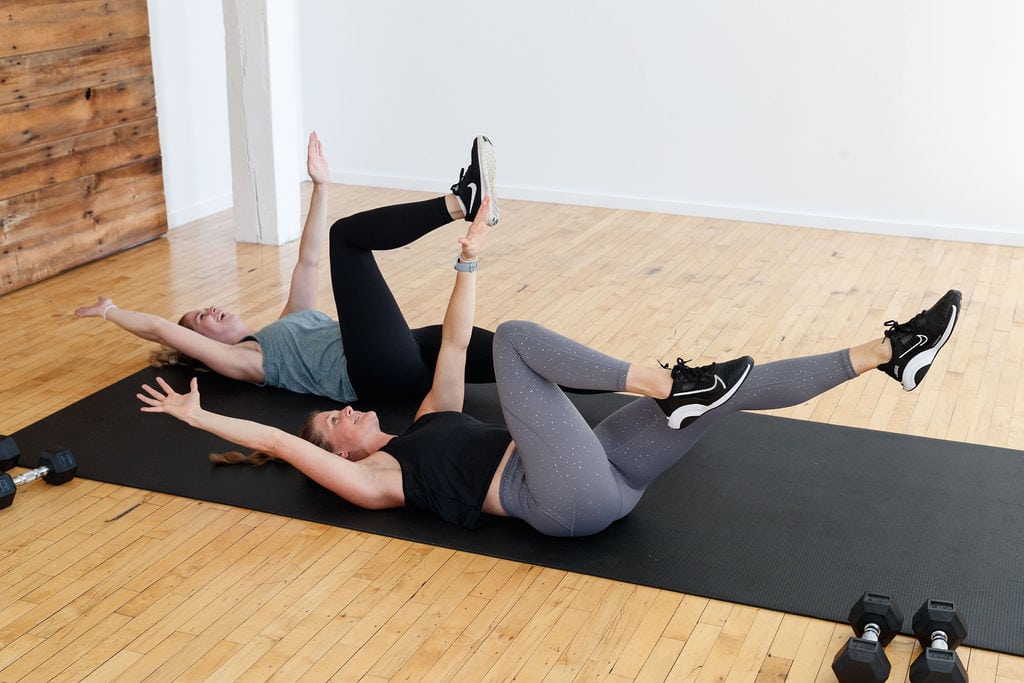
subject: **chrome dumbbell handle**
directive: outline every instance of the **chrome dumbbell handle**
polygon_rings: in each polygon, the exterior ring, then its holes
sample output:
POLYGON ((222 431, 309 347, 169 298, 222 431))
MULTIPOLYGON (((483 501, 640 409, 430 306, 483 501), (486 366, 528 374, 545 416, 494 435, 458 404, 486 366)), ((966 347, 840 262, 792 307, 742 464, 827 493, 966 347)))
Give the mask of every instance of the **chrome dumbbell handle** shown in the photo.
POLYGON ((930 637, 931 641, 930 647, 933 649, 942 650, 948 650, 948 636, 944 631, 938 630, 932 633, 930 637))
POLYGON ((14 483, 16 487, 46 476, 50 471, 49 467, 42 466, 22 473, 12 478, 13 483, 14 483))
POLYGON ((863 635, 862 633, 861 639, 873 642, 879 642, 881 629, 879 625, 874 623, 865 624, 863 635))

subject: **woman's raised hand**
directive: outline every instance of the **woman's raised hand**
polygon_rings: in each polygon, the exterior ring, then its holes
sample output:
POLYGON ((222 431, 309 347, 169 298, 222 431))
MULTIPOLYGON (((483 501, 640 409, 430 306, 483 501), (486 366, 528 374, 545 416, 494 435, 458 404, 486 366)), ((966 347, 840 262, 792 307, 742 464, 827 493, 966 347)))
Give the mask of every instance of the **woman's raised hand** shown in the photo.
POLYGON ((109 297, 101 296, 95 304, 79 306, 75 311, 76 317, 98 317, 103 315, 104 310, 113 305, 112 301, 109 297))
POLYGON ((471 261, 476 259, 483 246, 484 238, 488 229, 487 222, 489 205, 491 200, 490 196, 485 196, 483 199, 477 212, 475 220, 470 224, 465 237, 459 237, 459 243, 462 248, 461 258, 465 261, 471 261))
POLYGON ((141 407, 141 411, 153 413, 166 413, 180 420, 187 422, 192 412, 201 409, 197 377, 192 377, 190 384, 190 391, 186 394, 180 394, 174 391, 168 383, 159 376, 156 380, 162 391, 143 383, 142 388, 146 393, 138 393, 137 398, 147 405, 141 407))
POLYGON ((307 172, 314 183, 319 184, 325 184, 329 182, 329 168, 328 163, 323 154, 322 145, 315 131, 310 134, 307 149, 307 172))

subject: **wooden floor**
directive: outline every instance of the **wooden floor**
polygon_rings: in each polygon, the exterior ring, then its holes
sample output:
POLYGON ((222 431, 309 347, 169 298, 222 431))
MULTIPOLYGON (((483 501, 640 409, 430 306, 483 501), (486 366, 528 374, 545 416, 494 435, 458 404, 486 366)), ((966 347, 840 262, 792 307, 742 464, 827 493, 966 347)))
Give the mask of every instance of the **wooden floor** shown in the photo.
MULTIPOLYGON (((492 681, 831 680, 830 659, 850 635, 848 626, 479 556, 78 478, 61 488, 31 483, 0 516, 0 680, 427 680, 492 681)), ((489 327, 512 317, 538 320, 607 352, 644 364, 683 356, 702 363, 748 353, 761 361, 832 350, 877 337, 884 320, 913 316, 952 286, 964 291, 965 316, 922 387, 908 394, 880 373, 871 373, 815 400, 777 413, 815 421, 1024 449, 1024 307, 1024 249, 816 230, 506 200, 481 262, 478 324, 489 327)), ((11 433, 143 367, 150 347, 98 319, 75 320, 73 308, 109 293, 118 304, 175 318, 187 309, 215 303, 239 311, 257 326, 278 316, 297 249, 235 244, 230 212, 174 230, 170 236, 0 298, 0 433, 11 433)), ((379 259, 412 324, 438 322, 450 290, 459 223, 379 259)), ((1024 659, 961 647, 972 681, 1024 681, 1024 659)), ((334 186, 331 215, 427 196, 410 192, 334 186)), ((894 680, 904 680, 917 649, 912 638, 899 637, 889 648, 894 680)), ((325 270, 320 304, 334 315, 325 270)))

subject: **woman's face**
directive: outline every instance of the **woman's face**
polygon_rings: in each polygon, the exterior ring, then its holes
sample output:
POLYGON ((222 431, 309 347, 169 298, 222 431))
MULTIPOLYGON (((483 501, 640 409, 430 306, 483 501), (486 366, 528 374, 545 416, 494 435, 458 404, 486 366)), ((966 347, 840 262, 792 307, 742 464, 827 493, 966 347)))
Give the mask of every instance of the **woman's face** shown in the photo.
POLYGON ((248 334, 248 328, 238 315, 215 306, 211 306, 206 308, 188 312, 181 319, 180 324, 204 336, 226 344, 235 344, 248 334))
POLYGON ((370 454, 372 441, 380 434, 379 423, 376 413, 372 411, 364 412, 354 410, 350 405, 340 410, 319 412, 313 419, 313 427, 333 452, 353 461, 360 460, 370 454))

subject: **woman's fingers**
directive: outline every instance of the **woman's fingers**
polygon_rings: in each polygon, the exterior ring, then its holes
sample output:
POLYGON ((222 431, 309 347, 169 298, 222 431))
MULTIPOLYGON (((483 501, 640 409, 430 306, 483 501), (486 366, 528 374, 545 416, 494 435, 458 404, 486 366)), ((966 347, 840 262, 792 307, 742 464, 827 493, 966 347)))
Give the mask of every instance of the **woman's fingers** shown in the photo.
POLYGON ((151 397, 158 400, 165 398, 164 394, 147 384, 143 384, 142 389, 147 392, 150 396, 146 398, 151 397))
POLYGON ((168 396, 175 393, 173 389, 163 378, 158 376, 156 380, 164 391, 168 396))
MULTIPOLYGON (((160 385, 162 392, 146 383, 141 386, 150 396, 145 396, 141 394, 136 394, 144 400, 160 402, 177 394, 173 389, 163 378, 158 376, 155 381, 160 385)), ((193 388, 195 388, 196 378, 193 378, 193 388)))
POLYGON ((137 398, 149 407, 141 407, 143 411, 151 412, 155 409, 159 409, 162 405, 165 396, 147 384, 143 384, 142 389, 146 391, 149 395, 140 392, 136 394, 137 398))

